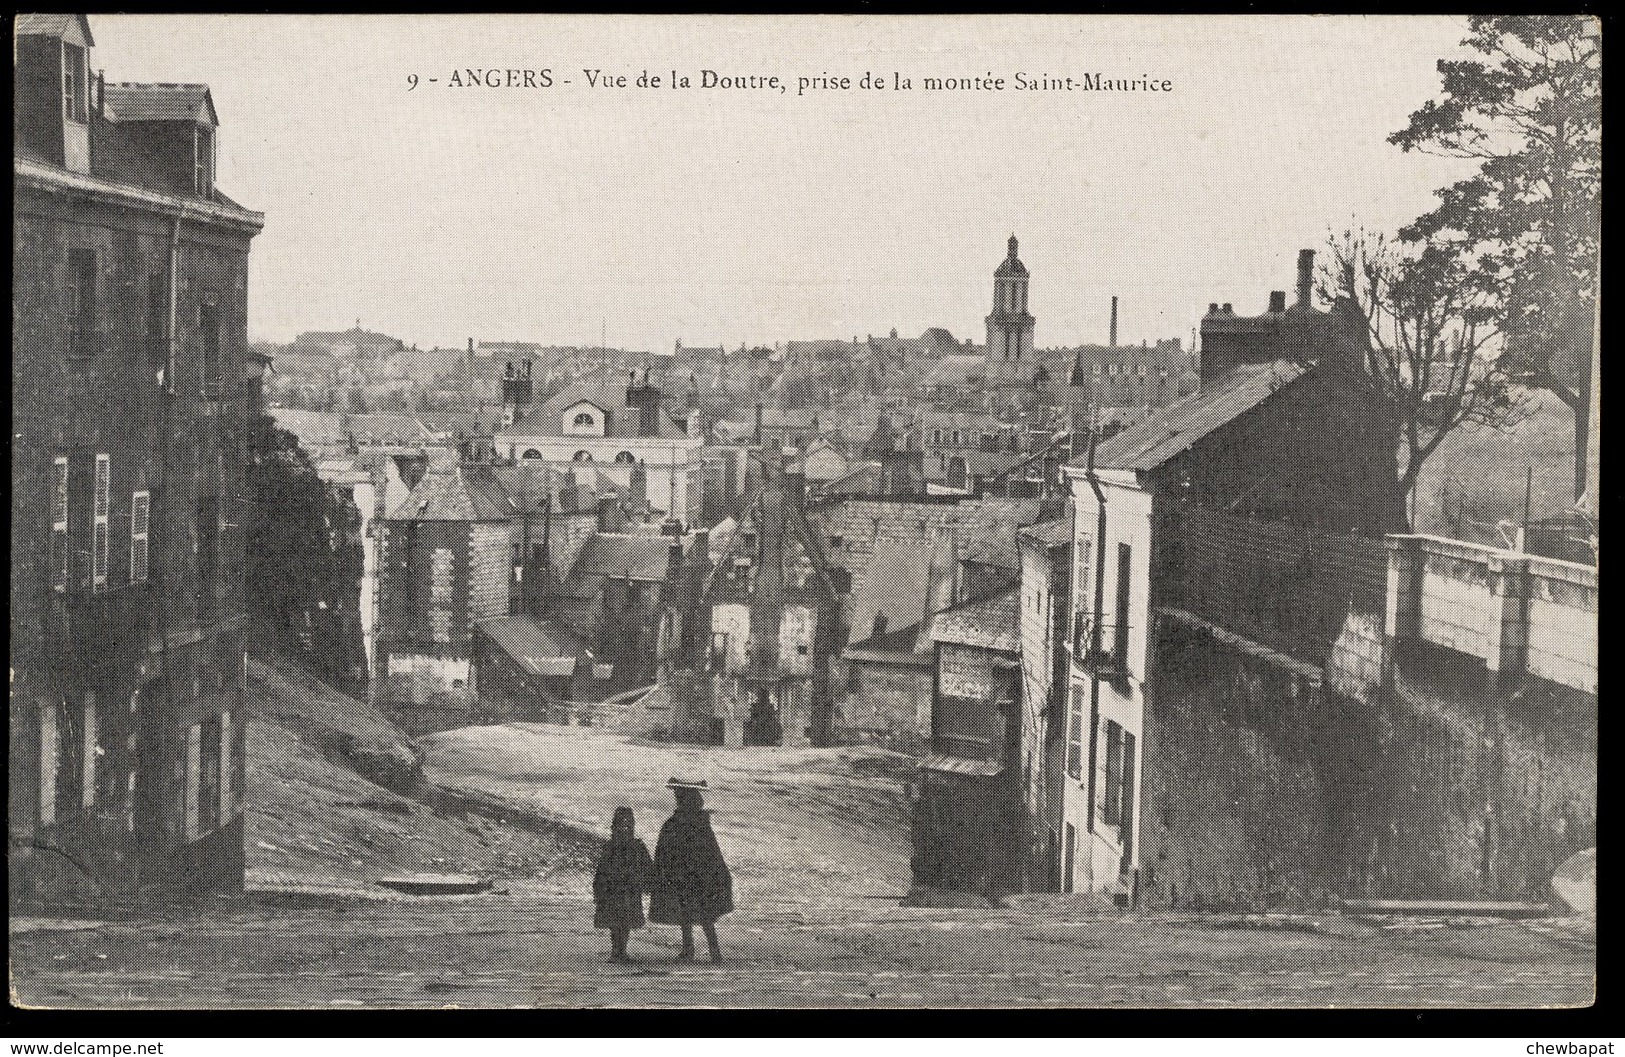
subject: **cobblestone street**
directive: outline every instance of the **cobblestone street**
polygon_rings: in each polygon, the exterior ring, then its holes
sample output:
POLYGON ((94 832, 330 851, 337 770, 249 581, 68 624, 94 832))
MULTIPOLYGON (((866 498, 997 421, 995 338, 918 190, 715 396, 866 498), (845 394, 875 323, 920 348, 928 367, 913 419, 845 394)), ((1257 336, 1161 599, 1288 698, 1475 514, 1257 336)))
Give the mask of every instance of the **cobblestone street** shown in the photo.
POLYGON ((633 934, 634 966, 607 964, 605 934, 590 929, 591 907, 579 892, 390 900, 316 907, 254 894, 186 921, 75 922, 20 918, 12 921, 12 994, 23 1004, 53 1007, 636 1006, 935 1006, 968 1005, 1401 1007, 1523 1007, 1585 1004, 1594 999, 1595 929, 1575 921, 1498 922, 1461 927, 1423 923, 1390 927, 1332 916, 1281 922, 1221 915, 1077 916, 1036 909, 956 910, 903 908, 883 902, 752 906, 722 920, 725 962, 676 964, 676 929, 656 927, 633 934))

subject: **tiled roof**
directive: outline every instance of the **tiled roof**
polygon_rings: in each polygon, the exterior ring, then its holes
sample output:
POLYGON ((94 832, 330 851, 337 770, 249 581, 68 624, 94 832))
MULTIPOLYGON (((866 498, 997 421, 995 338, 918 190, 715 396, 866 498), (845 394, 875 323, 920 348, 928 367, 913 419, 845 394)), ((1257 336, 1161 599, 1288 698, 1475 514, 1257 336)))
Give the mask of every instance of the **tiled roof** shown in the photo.
POLYGON ((208 86, 203 84, 109 82, 105 86, 105 102, 119 121, 195 121, 218 124, 208 86))
POLYGON ((1015 654, 1019 649, 1018 611, 1019 605, 1019 588, 1011 587, 992 596, 969 602, 937 614, 933 619, 931 634, 933 641, 977 647, 1015 654))
POLYGON ((571 579, 587 576, 604 576, 645 581, 663 581, 667 577, 670 554, 671 537, 610 533, 595 533, 586 540, 571 572, 571 579))
POLYGON ((577 659, 585 650, 569 631, 551 621, 538 621, 525 615, 509 615, 480 622, 477 627, 519 665, 532 674, 544 677, 567 677, 574 673, 577 659))
MULTIPOLYGON (((1096 465, 1098 469, 1153 470, 1188 450, 1272 397, 1276 392, 1300 378, 1308 368, 1291 360, 1278 360, 1270 363, 1238 365, 1209 387, 1165 407, 1159 413, 1101 443, 1096 452, 1096 465)), ((1073 465, 1083 465, 1080 457, 1073 465)))

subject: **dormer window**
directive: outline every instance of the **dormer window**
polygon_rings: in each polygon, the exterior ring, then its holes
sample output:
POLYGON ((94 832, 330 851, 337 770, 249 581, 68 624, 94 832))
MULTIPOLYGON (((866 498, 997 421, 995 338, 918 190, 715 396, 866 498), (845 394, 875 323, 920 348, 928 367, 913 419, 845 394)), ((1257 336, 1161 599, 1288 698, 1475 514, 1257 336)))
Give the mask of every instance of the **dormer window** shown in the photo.
POLYGON ((87 86, 85 50, 78 46, 63 42, 63 116, 65 120, 82 124, 88 121, 87 104, 88 90, 87 86))
POLYGON ((594 419, 591 413, 583 412, 575 416, 573 422, 574 426, 581 428, 592 428, 594 424, 594 419))
POLYGON ((215 169, 214 146, 214 132, 212 128, 198 126, 194 131, 194 191, 200 196, 211 196, 215 169))

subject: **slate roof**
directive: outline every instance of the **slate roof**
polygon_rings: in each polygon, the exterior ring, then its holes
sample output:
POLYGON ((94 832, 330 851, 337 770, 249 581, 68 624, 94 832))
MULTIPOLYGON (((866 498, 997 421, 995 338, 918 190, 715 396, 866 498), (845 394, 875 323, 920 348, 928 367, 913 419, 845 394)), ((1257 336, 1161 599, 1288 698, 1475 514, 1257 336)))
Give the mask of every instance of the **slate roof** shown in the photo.
POLYGON ((978 760, 951 756, 943 754, 928 754, 919 765, 920 769, 956 774, 973 777, 995 777, 1003 772, 1003 765, 995 760, 978 760))
POLYGON ((967 384, 969 378, 982 375, 985 371, 985 358, 981 355, 959 353, 945 355, 931 367, 921 384, 927 387, 967 384))
POLYGON ((569 577, 573 580, 581 576, 628 578, 641 581, 664 581, 667 577, 670 554, 671 537, 612 533, 595 533, 586 540, 569 577))
POLYGON ((208 86, 204 84, 110 82, 105 85, 105 102, 119 121, 128 122, 159 121, 186 121, 219 125, 208 86))
POLYGON ((567 677, 574 674, 578 656, 585 652, 580 642, 566 629, 550 621, 538 621, 526 615, 509 615, 481 621, 477 627, 522 668, 534 675, 545 677, 567 677))
POLYGON ((95 45, 86 16, 82 14, 60 13, 17 13, 14 27, 16 36, 38 35, 61 36, 69 35, 71 28, 77 25, 89 46, 95 45))
POLYGON ((807 409, 783 410, 772 408, 765 408, 763 412, 763 428, 811 429, 818 418, 818 411, 807 409))
POLYGON ((851 660, 899 664, 931 664, 931 652, 918 652, 920 622, 915 622, 907 627, 895 630, 889 630, 880 635, 849 644, 842 652, 842 657, 851 660))
MULTIPOLYGON (((1233 368, 1209 387, 1165 407, 1160 412, 1101 443, 1096 452, 1096 467, 1101 469, 1150 471, 1177 457, 1271 398, 1279 390, 1303 376, 1308 367, 1294 361, 1278 360, 1270 363, 1241 365, 1233 368)), ((1082 456, 1072 465, 1084 465, 1082 456)))
POLYGON ((387 413, 352 414, 270 407, 269 412, 278 427, 293 433, 305 447, 327 444, 346 444, 350 436, 354 436, 358 444, 423 444, 433 439, 429 430, 413 416, 387 413))
MULTIPOLYGON (((566 387, 514 424, 500 431, 501 435, 521 437, 528 436, 565 437, 562 418, 565 409, 583 400, 590 401, 606 413, 605 437, 620 438, 640 438, 640 411, 626 406, 626 388, 624 384, 618 385, 575 384, 566 387)), ((688 435, 674 423, 666 408, 662 405, 656 416, 656 437, 666 439, 681 439, 688 435)))
POLYGON ((1019 588, 1013 586, 991 596, 965 603, 937 614, 933 619, 931 637, 933 641, 976 647, 1010 653, 1019 652, 1019 588))
POLYGON ((1072 526, 1067 518, 1060 518, 1021 529, 1018 534, 1021 538, 1031 540, 1047 547, 1070 545, 1073 538, 1072 526))
POLYGON ((429 472, 389 515, 391 521, 505 521, 514 511, 512 502, 496 479, 481 475, 471 475, 459 469, 447 473, 429 472))

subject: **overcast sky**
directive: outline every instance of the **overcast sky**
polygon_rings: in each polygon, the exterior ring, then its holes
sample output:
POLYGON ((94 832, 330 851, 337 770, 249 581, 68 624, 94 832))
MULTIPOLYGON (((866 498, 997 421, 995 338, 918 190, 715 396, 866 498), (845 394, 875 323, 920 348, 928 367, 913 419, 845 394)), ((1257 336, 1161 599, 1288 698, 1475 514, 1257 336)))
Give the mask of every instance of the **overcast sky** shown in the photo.
POLYGON ((1111 294, 1120 296, 1120 341, 1185 337, 1211 300, 1261 312, 1271 289, 1292 289, 1295 253, 1354 221, 1388 232, 1429 208, 1433 189, 1458 175, 1457 164, 1398 152, 1385 138, 1438 89, 1437 59, 1456 53, 1465 17, 862 17, 238 16, 92 16, 96 64, 110 80, 208 82, 222 121, 219 186, 267 220, 251 251, 250 337, 285 342, 301 331, 361 325, 424 345, 512 339, 648 349, 876 334, 941 326, 979 342, 1007 235, 1019 235, 1040 347, 1106 340, 1111 294), (623 73, 779 75, 789 92, 589 88, 582 70, 623 73), (1169 79, 1172 92, 1014 91, 1016 72, 1031 76, 1169 79), (554 88, 448 88, 454 69, 551 69, 554 88), (1005 77, 1005 91, 926 92, 923 77, 1005 77), (914 91, 857 89, 865 70, 912 77, 914 91), (851 76, 854 89, 796 95, 797 77, 851 76))

